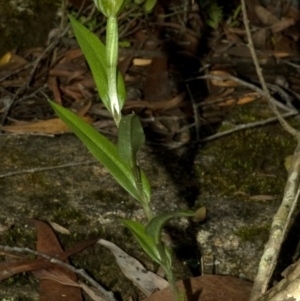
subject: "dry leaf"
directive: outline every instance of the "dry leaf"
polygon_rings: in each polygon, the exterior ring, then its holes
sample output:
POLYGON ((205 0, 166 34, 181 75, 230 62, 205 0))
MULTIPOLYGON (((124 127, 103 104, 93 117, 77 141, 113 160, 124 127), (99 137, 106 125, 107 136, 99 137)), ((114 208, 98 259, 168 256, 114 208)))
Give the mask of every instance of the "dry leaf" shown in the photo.
POLYGON ((152 59, 144 59, 140 58, 137 58, 133 59, 133 65, 136 66, 147 66, 151 64, 152 63, 152 59))
POLYGON ((256 14, 258 18, 263 24, 268 25, 272 25, 277 23, 278 22, 279 22, 278 18, 274 15, 268 10, 262 6, 260 5, 255 5, 254 9, 256 14))
POLYGON ((255 48, 260 49, 264 49, 265 47, 267 36, 268 30, 264 28, 260 29, 252 35, 253 43, 255 47, 255 48))
POLYGON ((128 109, 137 108, 147 108, 151 110, 159 110, 163 111, 168 110, 172 108, 174 108, 179 105, 179 104, 184 98, 186 94, 187 93, 183 92, 172 99, 171 100, 156 102, 151 102, 146 100, 142 101, 127 101, 124 106, 124 108, 128 109))
POLYGON ((8 278, 16 274, 29 271, 41 269, 46 268, 52 267, 52 263, 43 259, 37 260, 33 260, 23 259, 25 260, 14 261, 4 262, 0 262, 0 280, 3 280, 8 278))
POLYGON ((43 270, 32 271, 32 272, 34 275, 36 277, 41 280, 41 279, 45 279, 52 280, 61 284, 69 286, 80 287, 80 285, 75 281, 71 279, 67 276, 64 274, 60 272, 59 273, 57 269, 47 269, 49 270, 41 269, 43 270))
MULTIPOLYGON (((249 300, 252 287, 252 283, 234 277, 228 276, 206 275, 184 280, 178 281, 177 284, 181 290, 185 289, 187 294, 187 299, 190 301, 247 301, 249 300)), ((174 300, 173 296, 169 287, 167 288, 155 293, 149 297, 143 301, 172 301, 174 300)))
POLYGON ((47 82, 49 88, 52 92, 54 96, 54 99, 56 103, 62 105, 62 103, 60 91, 58 87, 57 78, 56 76, 49 76, 47 82))
POLYGON ((14 54, 10 52, 5 53, 0 59, 0 71, 5 70, 12 70, 17 69, 24 65, 28 63, 29 62, 22 57, 18 55, 14 54))
POLYGON ((0 65, 3 65, 9 63, 11 59, 12 55, 12 53, 10 52, 8 52, 4 54, 0 59, 0 65))
POLYGON ((5 113, 10 107, 13 101, 13 97, 9 95, 5 96, 1 98, 0 99, 0 113, 5 113))
POLYGON ((251 93, 253 92, 245 94, 243 97, 242 97, 237 100, 232 98, 225 101, 219 104, 221 107, 233 105, 233 104, 242 105, 252 102, 258 98, 259 97, 258 93, 255 92, 251 93))
POLYGON ((192 218, 193 223, 194 222, 201 223, 205 221, 206 219, 207 214, 207 210, 205 206, 200 207, 198 210, 197 210, 195 214, 192 218))
POLYGON ((170 99, 172 96, 171 88, 168 71, 168 61, 167 57, 156 57, 152 59, 151 65, 147 69, 146 81, 143 90, 144 98, 151 102, 159 102, 166 99, 170 99))
POLYGON ((279 52, 277 51, 273 53, 273 56, 276 58, 285 58, 291 56, 291 53, 285 52, 279 52))
POLYGON ((70 231, 62 226, 54 222, 49 222, 52 228, 56 231, 60 233, 69 235, 70 233, 70 231))
MULTIPOLYGON (((212 78, 211 83, 216 86, 227 87, 234 87, 239 85, 239 84, 231 80, 225 80, 227 79, 221 80, 217 80, 213 79, 212 78)), ((210 72, 211 75, 224 76, 229 76, 230 74, 226 72, 219 70, 214 70, 210 72)))
POLYGON ((254 195, 256 196, 251 196, 249 199, 253 201, 269 201, 277 199, 277 197, 270 195, 254 195))
POLYGON ((272 25, 271 29, 273 33, 277 33, 286 29, 291 26, 295 24, 295 23, 294 19, 290 18, 288 19, 284 19, 279 21, 273 25, 272 25))
POLYGON ((82 289, 89 295, 92 300, 97 301, 108 301, 103 298, 102 298, 100 293, 94 288, 90 287, 83 283, 84 282, 79 281, 79 284, 82 289))
POLYGON ((168 282, 164 279, 158 276, 150 271, 146 270, 144 266, 138 261, 126 253, 114 244, 105 240, 101 239, 97 242, 100 244, 111 250, 116 259, 117 264, 119 265, 124 275, 128 278, 147 296, 151 295, 151 294, 159 289, 162 289, 168 286, 168 282))
MULTIPOLYGON (((20 125, 0 126, 0 130, 13 133, 24 134, 36 133, 43 134, 59 134, 63 133, 72 132, 62 120, 58 118, 53 118, 55 119, 52 119, 36 122, 29 123, 20 125)), ((93 122, 93 118, 89 116, 81 117, 81 119, 85 121, 90 124, 93 122)))

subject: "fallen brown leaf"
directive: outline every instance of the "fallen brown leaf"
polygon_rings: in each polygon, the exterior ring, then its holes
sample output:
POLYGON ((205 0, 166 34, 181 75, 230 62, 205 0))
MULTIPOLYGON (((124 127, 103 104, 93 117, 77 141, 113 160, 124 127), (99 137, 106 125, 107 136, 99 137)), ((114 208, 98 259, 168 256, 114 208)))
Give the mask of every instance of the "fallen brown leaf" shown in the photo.
MULTIPOLYGON (((176 282, 181 290, 185 289, 187 294, 187 299, 190 301, 247 301, 249 300, 252 287, 252 283, 234 277, 228 276, 206 275, 184 280, 176 282)), ((155 293, 149 297, 143 300, 146 301, 172 301, 174 300, 173 296, 169 287, 155 293)))
POLYGON ((125 109, 140 108, 147 108, 151 110, 159 110, 163 111, 168 110, 172 108, 174 108, 179 105, 179 104, 184 98, 186 94, 187 93, 183 92, 172 99, 170 100, 164 101, 162 100, 158 102, 151 102, 146 100, 140 101, 127 101, 124 106, 125 109))
MULTIPOLYGON (((72 132, 62 120, 58 118, 53 118, 55 119, 52 119, 41 121, 24 124, 11 125, 7 126, 0 126, 0 130, 13 133, 24 134, 32 133, 49 134, 59 134, 63 133, 72 132)), ((93 118, 89 116, 81 117, 81 119, 85 121, 90 124, 93 122, 93 118)))
MULTIPOLYGON (((212 78, 211 83, 216 86, 227 87, 234 87, 239 85, 239 84, 231 80, 217 80, 213 79, 212 78)), ((218 70, 214 70, 210 72, 210 74, 220 76, 226 76, 230 75, 230 74, 224 71, 218 70)))
POLYGON ((279 19, 274 15, 267 9, 260 5, 255 5, 254 9, 256 14, 258 18, 263 24, 267 25, 271 25, 275 24, 279 22, 279 19))
POLYGON ((62 105, 61 95, 60 91, 58 87, 57 78, 56 76, 49 76, 47 82, 49 88, 52 92, 54 97, 55 102, 61 105, 62 105))

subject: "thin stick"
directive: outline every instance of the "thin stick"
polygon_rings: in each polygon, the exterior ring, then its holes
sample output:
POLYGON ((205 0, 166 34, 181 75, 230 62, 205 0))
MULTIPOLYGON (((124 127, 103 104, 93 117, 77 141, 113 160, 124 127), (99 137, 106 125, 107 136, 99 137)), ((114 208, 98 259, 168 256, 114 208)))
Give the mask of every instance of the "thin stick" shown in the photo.
POLYGON ((12 172, 9 172, 5 174, 0 175, 0 178, 4 178, 22 174, 30 173, 34 173, 44 171, 58 169, 64 168, 81 165, 87 165, 99 162, 95 160, 89 161, 77 162, 73 162, 56 166, 41 167, 24 170, 12 172))
MULTIPOLYGON (((260 121, 244 124, 239 125, 229 130, 221 132, 215 134, 199 140, 201 141, 199 142, 205 142, 214 140, 218 138, 232 134, 239 131, 256 127, 264 126, 264 125, 277 121, 278 119, 277 117, 273 117, 268 119, 260 121)), ((298 112, 290 112, 282 115, 282 116, 286 118, 288 117, 295 116, 299 114, 298 112)))
MULTIPOLYGON (((269 94, 269 97, 265 92, 265 91, 255 85, 245 81, 241 79, 231 75, 219 75, 207 74, 188 80, 189 81, 190 81, 198 79, 213 79, 222 81, 223 80, 230 80, 236 82, 241 85, 246 87, 256 92, 263 97, 270 98, 273 104, 282 109, 287 111, 291 111, 293 109, 283 104, 274 98, 269 94)), ((278 115, 276 114, 277 118, 279 119, 278 115)), ((296 109, 292 111, 296 112, 296 109)), ((278 110, 277 111, 279 114, 278 110)))
POLYGON ((200 124, 199 120, 198 107, 196 102, 194 98, 192 93, 191 92, 189 83, 186 83, 186 88, 190 97, 191 101, 192 101, 192 105, 194 116, 196 131, 196 141, 198 141, 200 136, 199 131, 200 124))
POLYGON ((107 291, 99 284, 93 279, 89 276, 86 273, 83 269, 77 269, 74 267, 56 258, 43 253, 26 248, 12 247, 0 245, 0 250, 2 250, 6 252, 21 253, 29 253, 33 254, 37 256, 40 256, 48 260, 52 263, 56 264, 69 270, 81 276, 98 290, 101 295, 104 296, 106 301, 117 301, 114 297, 112 292, 107 291))
POLYGON ((254 47, 252 37, 249 26, 249 21, 247 17, 247 13, 246 9, 245 0, 241 0, 243 16, 243 20, 247 36, 249 49, 256 69, 257 74, 263 90, 266 96, 268 101, 271 108, 278 118, 278 119, 281 124, 286 130, 288 132, 293 136, 296 138, 299 137, 299 132, 287 123, 281 116, 276 106, 273 101, 268 89, 262 73, 262 70, 258 62, 257 56, 254 47))
POLYGON ((246 31, 249 44, 248 44, 258 76, 264 92, 267 97, 271 108, 277 117, 284 129, 297 139, 298 144, 294 152, 292 165, 289 171, 289 175, 286 185, 282 202, 274 218, 271 226, 270 235, 260 262, 257 275, 256 275, 251 295, 250 301, 254 301, 266 293, 272 275, 274 271, 282 244, 291 222, 292 218, 298 199, 299 194, 300 176, 300 136, 298 131, 289 125, 279 113, 277 108, 270 95, 257 59, 253 44, 252 37, 250 32, 246 9, 245 0, 241 0, 244 24, 246 31))

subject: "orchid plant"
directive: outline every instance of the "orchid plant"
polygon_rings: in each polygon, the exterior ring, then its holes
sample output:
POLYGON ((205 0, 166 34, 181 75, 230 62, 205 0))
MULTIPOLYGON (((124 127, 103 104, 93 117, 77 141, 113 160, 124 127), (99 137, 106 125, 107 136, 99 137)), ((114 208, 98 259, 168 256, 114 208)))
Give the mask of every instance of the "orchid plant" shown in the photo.
MULTIPOLYGON (((133 233, 139 244, 151 259, 161 265, 165 272, 176 301, 183 301, 186 295, 177 288, 172 270, 172 260, 171 251, 164 243, 161 238, 161 232, 165 223, 173 217, 186 217, 193 216, 194 212, 188 210, 154 216, 150 207, 151 191, 148 179, 137 163, 137 153, 145 142, 144 132, 139 119, 134 113, 123 116, 121 111, 126 98, 126 93, 124 81, 121 75, 117 70, 118 54, 118 31, 117 16, 124 6, 124 0, 94 0, 96 7, 107 17, 106 36, 106 46, 102 43, 96 35, 91 32, 73 17, 69 16, 74 33, 90 67, 100 98, 112 116, 118 129, 118 144, 114 144, 90 125, 70 111, 51 101, 50 104, 56 113, 81 140, 97 160, 104 165, 116 180, 143 208, 148 221, 145 225, 129 219, 121 219, 122 223, 133 233)), ((155 4, 156 0, 147 0, 148 8, 155 4)))

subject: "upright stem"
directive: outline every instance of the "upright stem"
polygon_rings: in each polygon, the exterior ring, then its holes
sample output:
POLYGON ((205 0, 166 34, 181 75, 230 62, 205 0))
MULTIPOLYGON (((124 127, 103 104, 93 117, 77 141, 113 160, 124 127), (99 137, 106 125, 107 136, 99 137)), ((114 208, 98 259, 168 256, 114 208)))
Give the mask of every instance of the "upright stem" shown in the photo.
POLYGON ((174 297, 175 301, 184 301, 186 296, 184 290, 183 292, 179 290, 176 284, 176 283, 173 272, 172 271, 170 267, 170 269, 166 268, 165 270, 166 274, 166 277, 169 283, 170 287, 171 290, 174 297))
POLYGON ((181 291, 179 289, 177 286, 172 268, 172 259, 170 258, 170 254, 168 254, 167 248, 161 240, 157 241, 156 240, 156 244, 158 252, 159 252, 162 264, 161 264, 166 274, 166 277, 169 283, 170 288, 174 298, 174 301, 182 301, 186 300, 186 294, 185 290, 181 291))
POLYGON ((106 52, 107 66, 108 92, 110 100, 111 108, 116 125, 118 126, 121 118, 121 110, 118 97, 117 88, 117 73, 118 51, 118 26, 116 17, 109 17, 107 21, 106 36, 106 52))
MULTIPOLYGON (((116 124, 118 126, 121 119, 121 106, 119 102, 118 96, 117 85, 117 73, 118 51, 118 26, 116 17, 108 17, 107 23, 106 34, 106 50, 107 70, 108 90, 109 100, 110 98, 111 111, 116 124)), ((173 274, 171 264, 167 258, 164 248, 158 248, 164 263, 164 267, 168 281, 169 281, 170 287, 176 301, 183 301, 185 298, 185 293, 179 291, 173 274)), ((137 187, 140 192, 142 198, 143 208, 147 217, 149 221, 153 218, 153 214, 148 204, 149 202, 143 192, 142 189, 141 181, 139 172, 136 169, 136 184, 141 187, 137 187)))
POLYGON ((148 204, 144 204, 146 205, 143 205, 143 209, 149 222, 150 222, 153 217, 153 214, 151 209, 149 205, 148 204))

